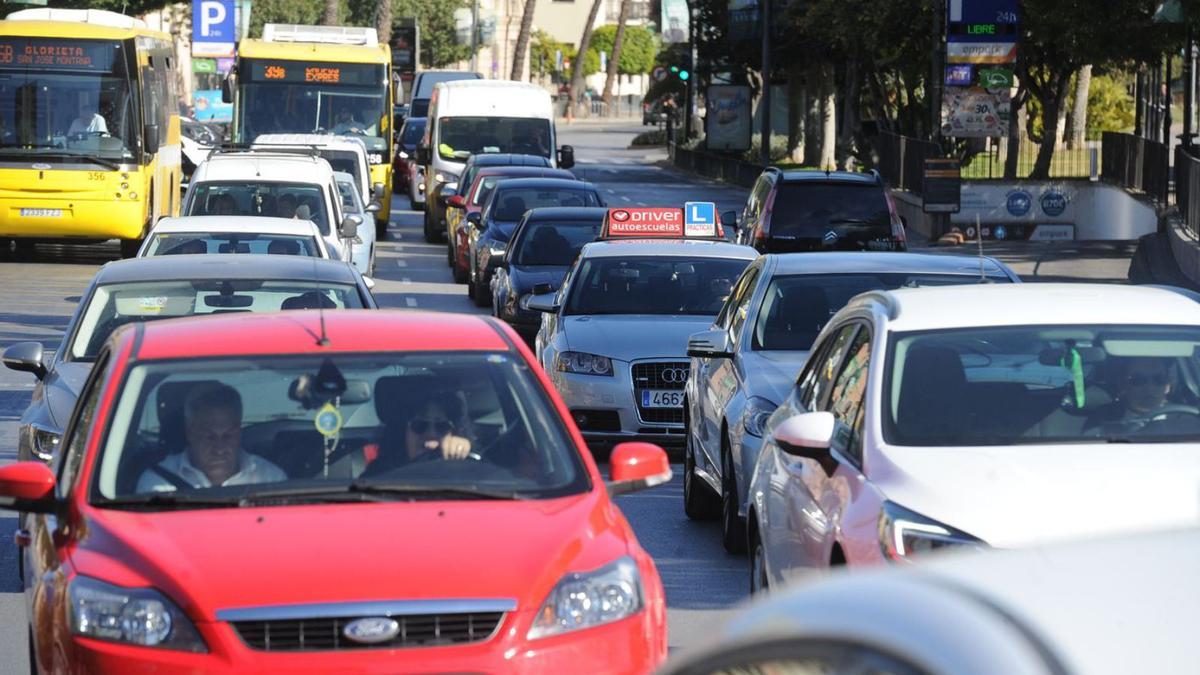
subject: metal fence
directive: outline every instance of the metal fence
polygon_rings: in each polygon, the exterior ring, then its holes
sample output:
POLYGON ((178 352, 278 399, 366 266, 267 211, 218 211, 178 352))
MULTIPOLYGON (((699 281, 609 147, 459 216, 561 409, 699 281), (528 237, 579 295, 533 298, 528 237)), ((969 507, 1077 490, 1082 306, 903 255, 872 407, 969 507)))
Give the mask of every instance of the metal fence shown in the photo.
POLYGON ((1164 144, 1129 134, 1110 132, 1104 132, 1102 140, 1102 159, 1101 178, 1105 181, 1129 189, 1140 191, 1163 204, 1167 204, 1170 171, 1168 150, 1164 144))
POLYGON ((1192 155, 1184 147, 1180 146, 1175 149, 1175 184, 1177 208, 1187 227, 1194 236, 1200 237, 1200 159, 1192 155))
MULTIPOLYGON (((572 115, 577 119, 616 117, 629 118, 640 118, 642 114, 642 97, 633 95, 614 97, 611 105, 606 105, 600 97, 587 98, 576 103, 572 115)), ((557 115, 561 117, 566 117, 567 97, 561 94, 556 102, 557 115)))
MULTIPOLYGON (((1101 142, 1088 140, 1083 146, 1073 148, 1062 145, 1056 147, 1051 160, 1049 176, 1053 178, 1094 178, 1099 176, 1103 151, 1101 142)), ((963 179, 1003 179, 1009 155, 1007 138, 987 139, 982 152, 973 155, 963 163, 962 172, 963 179)), ((1034 168, 1042 146, 1023 136, 1018 146, 1015 175, 1019 178, 1028 177, 1034 168)))
POLYGON ((932 142, 889 132, 880 131, 876 138, 876 148, 879 160, 877 168, 882 176, 893 188, 906 190, 919 195, 923 190, 923 167, 925 158, 939 157, 942 153, 939 146, 932 142))

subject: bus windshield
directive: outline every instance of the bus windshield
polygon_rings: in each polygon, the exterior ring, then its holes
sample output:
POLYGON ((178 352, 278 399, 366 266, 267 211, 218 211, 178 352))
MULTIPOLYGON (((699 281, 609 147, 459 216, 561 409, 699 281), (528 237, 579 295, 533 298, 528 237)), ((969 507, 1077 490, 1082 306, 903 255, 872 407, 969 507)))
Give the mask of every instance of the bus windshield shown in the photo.
POLYGON ((0 36, 0 157, 37 157, 38 161, 68 162, 77 157, 91 160, 132 161, 137 145, 137 114, 127 66, 126 45, 119 41, 67 39, 15 36, 0 36))
POLYGON ((387 103, 387 74, 383 65, 373 64, 318 62, 257 59, 243 59, 239 66, 240 94, 236 114, 237 142, 250 143, 264 133, 330 133, 356 136, 362 139, 369 152, 385 158, 390 154, 386 138, 391 112, 387 103))

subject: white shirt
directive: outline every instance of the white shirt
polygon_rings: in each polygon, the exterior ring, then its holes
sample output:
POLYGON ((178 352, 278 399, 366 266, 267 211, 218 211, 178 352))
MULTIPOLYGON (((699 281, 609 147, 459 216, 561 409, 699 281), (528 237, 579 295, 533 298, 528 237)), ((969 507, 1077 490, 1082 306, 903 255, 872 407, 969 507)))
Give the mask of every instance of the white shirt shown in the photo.
MULTIPOLYGON (((220 485, 226 486, 285 481, 288 477, 280 468, 264 458, 239 450, 239 470, 220 485)), ((186 481, 196 488, 214 487, 206 474, 192 465, 186 451, 167 457, 157 465, 186 481)), ((175 491, 176 487, 163 476, 153 469, 147 469, 139 478, 136 489, 137 493, 152 492, 168 492, 175 491)))
POLYGON ((86 124, 82 119, 78 118, 73 120, 66 134, 71 135, 88 132, 93 132, 108 133, 108 131, 105 119, 99 113, 94 113, 89 121, 86 124))

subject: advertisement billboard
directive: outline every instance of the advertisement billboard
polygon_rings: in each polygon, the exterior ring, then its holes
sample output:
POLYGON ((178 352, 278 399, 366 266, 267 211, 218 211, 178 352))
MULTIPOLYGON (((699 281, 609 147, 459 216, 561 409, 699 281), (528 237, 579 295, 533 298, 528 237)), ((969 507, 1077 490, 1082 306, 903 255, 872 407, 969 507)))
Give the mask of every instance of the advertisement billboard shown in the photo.
POLYGON ((711 150, 724 151, 744 151, 749 149, 751 145, 752 115, 751 108, 751 92, 748 85, 709 85, 706 94, 706 147, 711 150))

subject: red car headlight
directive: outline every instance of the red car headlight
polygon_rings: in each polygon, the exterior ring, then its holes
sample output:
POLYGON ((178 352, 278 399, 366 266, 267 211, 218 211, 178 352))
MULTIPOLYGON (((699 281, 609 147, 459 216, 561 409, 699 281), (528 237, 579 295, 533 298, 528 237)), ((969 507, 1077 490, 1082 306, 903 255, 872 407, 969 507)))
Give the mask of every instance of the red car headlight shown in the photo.
POLYGON ((188 617, 166 596, 153 588, 126 588, 112 585, 87 576, 76 576, 68 585, 71 630, 75 634, 92 638, 142 646, 194 652, 208 652, 207 646, 188 617))
POLYGON ((641 611, 644 604, 641 580, 636 563, 630 557, 623 557, 603 567, 589 572, 567 574, 559 581, 543 603, 527 636, 531 640, 602 625, 632 616, 641 611))

